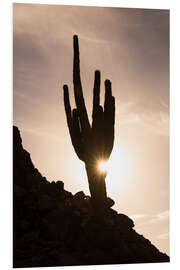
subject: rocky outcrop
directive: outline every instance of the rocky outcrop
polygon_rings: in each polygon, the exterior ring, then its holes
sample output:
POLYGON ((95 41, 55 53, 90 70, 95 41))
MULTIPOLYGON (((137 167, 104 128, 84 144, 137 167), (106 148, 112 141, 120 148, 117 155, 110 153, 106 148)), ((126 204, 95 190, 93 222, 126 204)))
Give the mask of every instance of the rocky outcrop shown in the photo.
POLYGON ((148 240, 134 230, 134 222, 124 214, 120 214, 110 208, 114 202, 109 197, 108 201, 109 207, 105 219, 98 219, 94 215, 90 197, 85 195, 83 191, 78 192, 74 195, 64 189, 64 184, 62 181, 50 182, 36 169, 31 160, 30 154, 23 148, 20 133, 17 127, 13 127, 13 267, 31 267, 54 266, 77 265, 139 263, 168 262, 169 258, 166 254, 162 253, 148 240))

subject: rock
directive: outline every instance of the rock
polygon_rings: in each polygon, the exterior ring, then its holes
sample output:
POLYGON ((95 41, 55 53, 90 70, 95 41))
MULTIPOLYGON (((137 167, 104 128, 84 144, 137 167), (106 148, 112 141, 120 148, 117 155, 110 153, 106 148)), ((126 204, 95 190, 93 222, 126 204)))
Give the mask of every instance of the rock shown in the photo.
POLYGON ((115 221, 117 225, 121 230, 122 228, 124 232, 125 231, 130 229, 130 230, 134 227, 134 223, 132 219, 131 219, 127 216, 123 214, 119 214, 115 216, 115 221))
POLYGON ((84 200, 85 199, 85 195, 83 191, 81 191, 77 192, 74 196, 74 199, 80 200, 84 200))
POLYGON ((66 237, 68 232, 69 221, 65 218, 64 214, 57 210, 53 210, 47 215, 43 218, 42 226, 41 229, 46 239, 51 240, 61 239, 66 237))
POLYGON ((166 254, 162 253, 148 240, 133 229, 135 223, 129 217, 112 209, 114 202, 111 198, 107 198, 107 208, 104 214, 101 218, 94 215, 90 196, 86 196, 83 191, 78 192, 73 196, 71 192, 64 190, 64 183, 61 181, 56 181, 49 182, 34 166, 29 153, 23 149, 20 133, 17 127, 13 127, 13 267, 33 267, 75 265, 110 264, 161 262, 168 262, 169 258, 166 254))
POLYGON ((18 147, 21 146, 22 140, 20 134, 20 132, 18 128, 19 127, 13 126, 13 140, 14 144, 13 145, 14 147, 18 147))
POLYGON ((107 200, 107 207, 109 207, 109 208, 113 206, 115 203, 113 199, 112 201, 112 199, 108 197, 107 200))
POLYGON ((15 184, 14 183, 13 188, 14 200, 21 199, 23 199, 25 197, 26 193, 27 193, 25 189, 15 184))
POLYGON ((59 191, 63 191, 64 189, 64 183, 61 181, 57 181, 56 184, 59 191))
POLYGON ((74 256, 72 255, 74 254, 62 253, 60 257, 61 265, 64 266, 68 266, 77 265, 79 264, 79 260, 74 256))
POLYGON ((39 211, 43 211, 41 212, 47 211, 54 210, 54 209, 56 206, 56 204, 52 197, 49 196, 45 194, 41 194, 43 195, 40 195, 38 202, 39 211))

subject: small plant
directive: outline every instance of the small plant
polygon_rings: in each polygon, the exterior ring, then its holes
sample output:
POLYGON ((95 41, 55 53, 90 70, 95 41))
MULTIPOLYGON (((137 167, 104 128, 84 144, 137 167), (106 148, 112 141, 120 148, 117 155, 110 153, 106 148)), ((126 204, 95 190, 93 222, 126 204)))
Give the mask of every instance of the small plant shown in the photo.
POLYGON ((105 81, 105 94, 104 109, 100 104, 100 71, 95 71, 94 87, 93 92, 92 126, 90 125, 84 100, 80 76, 80 70, 79 49, 78 38, 75 34, 73 38, 74 55, 73 72, 74 95, 76 106, 72 111, 71 108, 69 98, 69 92, 67 84, 63 86, 64 92, 64 103, 67 121, 72 144, 79 159, 85 163, 92 203, 95 211, 98 212, 103 212, 107 207, 107 197, 105 181, 106 171, 101 173, 98 169, 99 162, 103 162, 108 160, 112 151, 114 142, 114 132, 115 110, 115 99, 112 95, 111 86, 111 82, 108 80, 105 81))

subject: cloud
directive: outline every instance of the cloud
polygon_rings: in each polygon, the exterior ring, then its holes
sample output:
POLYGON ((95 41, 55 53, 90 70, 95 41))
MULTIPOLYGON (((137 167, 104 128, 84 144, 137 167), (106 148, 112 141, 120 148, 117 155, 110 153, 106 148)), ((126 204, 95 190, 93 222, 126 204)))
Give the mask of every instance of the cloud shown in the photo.
POLYGON ((169 210, 166 210, 166 211, 159 213, 153 216, 151 220, 149 221, 152 223, 156 223, 169 219, 169 210))
POLYGON ((157 224, 168 220, 169 218, 169 210, 168 210, 155 214, 137 214, 131 215, 131 218, 135 217, 134 218, 135 220, 144 218, 146 220, 142 222, 138 221, 138 225, 137 223, 136 227, 141 227, 151 224, 157 224))
POLYGON ((169 239, 169 233, 162 233, 164 234, 160 234, 155 238, 159 239, 163 239, 164 240, 169 239))
POLYGON ((28 128, 24 127, 26 128, 22 128, 22 131, 25 132, 32 133, 38 136, 40 136, 48 138, 52 140, 54 140, 58 142, 63 141, 63 138, 60 137, 55 135, 54 134, 39 130, 36 129, 36 130, 28 128))
POLYGON ((133 214, 135 215, 130 215, 129 217, 134 220, 141 219, 147 217, 147 215, 145 214, 133 214))
POLYGON ((13 35, 13 49, 14 55, 13 53, 15 63, 16 65, 16 61, 20 61, 25 63, 23 64, 31 64, 35 65, 36 64, 40 65, 45 59, 45 55, 42 50, 42 48, 40 45, 40 41, 35 39, 35 37, 31 34, 27 32, 20 33, 17 31, 15 31, 13 35))
POLYGON ((145 130, 161 135, 165 136, 169 136, 169 108, 168 104, 163 101, 155 104, 157 105, 150 106, 146 106, 146 102, 144 99, 144 102, 140 102, 136 101, 132 102, 127 102, 123 104, 119 104, 121 105, 116 109, 116 113, 118 117, 118 124, 121 126, 126 126, 128 125, 132 127, 135 125, 136 129, 145 130))

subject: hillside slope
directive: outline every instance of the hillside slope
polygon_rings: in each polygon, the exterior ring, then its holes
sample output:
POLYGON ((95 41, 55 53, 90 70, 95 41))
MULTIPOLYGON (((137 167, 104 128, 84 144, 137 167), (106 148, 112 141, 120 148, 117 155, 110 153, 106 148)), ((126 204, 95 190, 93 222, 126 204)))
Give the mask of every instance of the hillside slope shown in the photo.
MULTIPOLYGON (((108 264, 152 263, 153 262, 169 262, 169 257, 165 254, 160 252, 150 241, 139 234, 133 229, 134 225, 133 221, 124 214, 119 214, 110 207, 105 221, 97 220, 93 214, 90 197, 85 195, 82 190, 74 195, 70 192, 64 190, 64 184, 62 181, 52 182, 48 182, 34 166, 31 160, 30 154, 23 148, 20 133, 17 127, 13 127, 13 267, 31 267, 54 266, 77 265, 108 264)), ((109 206, 113 206, 113 201, 109 198, 109 206)))

